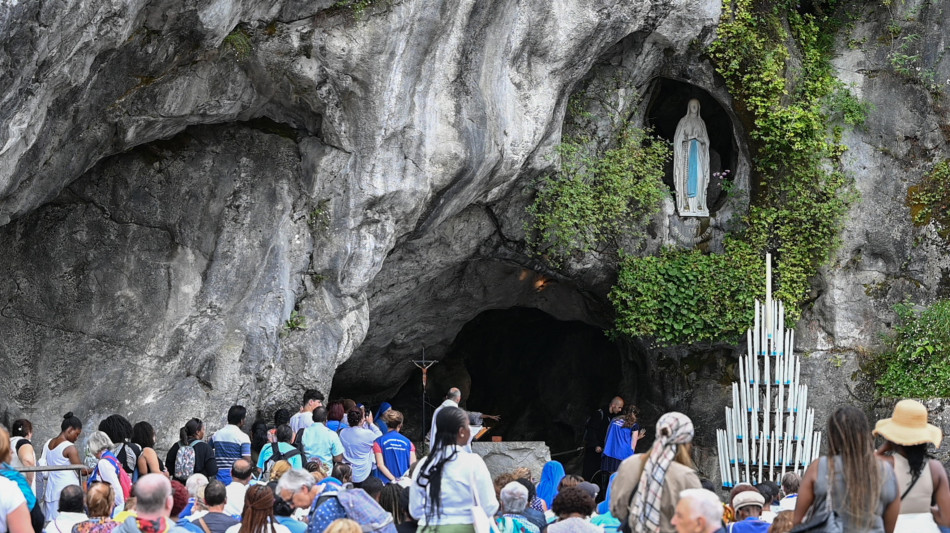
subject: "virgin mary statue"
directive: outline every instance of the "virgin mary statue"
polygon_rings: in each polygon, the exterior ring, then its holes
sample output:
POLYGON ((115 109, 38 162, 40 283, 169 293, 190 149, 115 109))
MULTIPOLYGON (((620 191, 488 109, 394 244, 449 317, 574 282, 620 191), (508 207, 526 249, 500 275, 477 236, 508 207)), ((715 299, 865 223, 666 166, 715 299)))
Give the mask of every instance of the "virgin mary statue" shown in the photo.
POLYGON ((674 138, 674 183, 676 194, 676 203, 679 214, 684 217, 709 216, 706 200, 706 193, 709 180, 709 140, 705 125, 700 116, 700 102, 696 99, 690 99, 687 113, 679 122, 676 128, 674 138))

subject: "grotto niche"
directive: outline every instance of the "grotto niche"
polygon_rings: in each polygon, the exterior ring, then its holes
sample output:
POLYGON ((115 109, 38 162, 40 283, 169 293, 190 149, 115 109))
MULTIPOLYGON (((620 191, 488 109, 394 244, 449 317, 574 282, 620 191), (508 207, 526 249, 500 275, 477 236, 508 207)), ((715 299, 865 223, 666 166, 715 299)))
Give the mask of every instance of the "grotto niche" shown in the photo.
MULTIPOLYGON (((507 441, 545 441, 553 454, 571 451, 581 444, 585 421, 590 414, 624 389, 621 351, 599 328, 579 321, 561 321, 538 309, 522 307, 484 311, 463 326, 448 349, 445 358, 432 369, 428 399, 437 406, 448 387, 459 386, 463 392, 462 408, 500 416, 500 422, 486 422, 492 429, 481 440, 489 440, 493 435, 507 441)), ((577 458, 578 454, 566 454, 558 458, 566 463, 577 458)), ((634 391, 625 391, 624 396, 632 397, 634 391)))
MULTIPOLYGON (((684 82, 661 77, 654 80, 648 92, 648 102, 645 121, 658 136, 672 143, 674 139, 677 124, 683 116, 690 100, 695 98, 700 104, 700 116, 705 123, 709 138, 709 169, 710 175, 706 198, 710 217, 724 205, 738 166, 738 150, 735 144, 735 136, 731 118, 721 104, 705 90, 697 86, 684 82), (722 172, 729 169, 729 174, 725 179, 713 177, 713 174, 722 172)), ((670 189, 674 190, 673 160, 669 160, 665 169, 664 182, 670 189)))

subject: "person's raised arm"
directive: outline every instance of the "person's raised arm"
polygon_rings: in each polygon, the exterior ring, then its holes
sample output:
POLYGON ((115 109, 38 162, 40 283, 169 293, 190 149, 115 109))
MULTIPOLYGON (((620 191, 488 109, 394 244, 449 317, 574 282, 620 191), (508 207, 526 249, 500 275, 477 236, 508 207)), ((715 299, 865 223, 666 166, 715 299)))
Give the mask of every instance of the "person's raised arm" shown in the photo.
POLYGON ((817 476, 818 465, 820 458, 813 461, 806 471, 801 481, 798 494, 796 498, 796 505, 793 516, 793 523, 797 524, 801 523, 815 499, 814 489, 817 476))

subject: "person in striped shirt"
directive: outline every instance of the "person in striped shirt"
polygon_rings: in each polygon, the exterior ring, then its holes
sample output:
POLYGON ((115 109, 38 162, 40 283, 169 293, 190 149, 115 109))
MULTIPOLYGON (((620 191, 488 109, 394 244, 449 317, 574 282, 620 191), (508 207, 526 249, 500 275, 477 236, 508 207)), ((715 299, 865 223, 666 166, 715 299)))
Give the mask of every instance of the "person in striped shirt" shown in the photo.
POLYGON ((216 478, 226 485, 232 483, 231 468, 235 461, 242 458, 249 461, 251 457, 250 438, 241 428, 245 423, 247 409, 240 405, 235 405, 229 408, 227 418, 228 424, 213 435, 210 441, 215 453, 215 458, 218 468, 216 478))

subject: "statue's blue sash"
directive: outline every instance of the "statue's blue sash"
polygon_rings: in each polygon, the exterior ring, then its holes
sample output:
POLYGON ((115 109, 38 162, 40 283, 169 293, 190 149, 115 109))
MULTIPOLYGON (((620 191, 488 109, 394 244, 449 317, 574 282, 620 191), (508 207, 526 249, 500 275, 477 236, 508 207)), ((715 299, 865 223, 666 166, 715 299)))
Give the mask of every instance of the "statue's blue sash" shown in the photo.
POLYGON ((688 168, 687 191, 687 197, 693 198, 697 197, 700 178, 700 164, 699 145, 698 140, 692 139, 689 143, 688 168))

